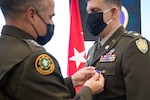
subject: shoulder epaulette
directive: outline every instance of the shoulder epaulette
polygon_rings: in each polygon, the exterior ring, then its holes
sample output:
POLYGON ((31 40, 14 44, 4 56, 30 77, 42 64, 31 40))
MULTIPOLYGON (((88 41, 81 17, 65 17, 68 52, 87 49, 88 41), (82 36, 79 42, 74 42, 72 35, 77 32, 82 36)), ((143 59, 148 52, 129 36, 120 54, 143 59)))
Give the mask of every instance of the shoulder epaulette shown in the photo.
POLYGON ((137 37, 142 37, 140 33, 133 31, 129 31, 128 33, 130 36, 137 37))
POLYGON ((45 52, 45 49, 43 47, 33 40, 27 40, 29 39, 25 40, 24 40, 28 45, 30 49, 32 52, 43 51, 44 50, 45 52))
POLYGON ((130 31, 125 34, 124 35, 128 37, 136 38, 139 39, 137 38, 142 38, 141 34, 137 32, 133 31, 130 31))

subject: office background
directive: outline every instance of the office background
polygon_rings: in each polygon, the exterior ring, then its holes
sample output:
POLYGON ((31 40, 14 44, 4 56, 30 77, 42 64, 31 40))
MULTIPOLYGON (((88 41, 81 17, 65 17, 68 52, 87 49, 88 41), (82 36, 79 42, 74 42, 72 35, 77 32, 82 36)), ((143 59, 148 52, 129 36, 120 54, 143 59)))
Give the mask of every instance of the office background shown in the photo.
MULTIPOLYGON (((55 17, 53 18, 55 26, 55 31, 54 35, 52 39, 49 43, 44 46, 48 52, 55 56, 59 63, 60 64, 63 76, 66 77, 67 75, 67 63, 68 51, 69 33, 70 20, 69 9, 69 0, 54 0, 55 2, 55 17)), ((125 6, 129 13, 129 18, 130 22, 128 24, 127 29, 130 30, 135 30, 139 32, 145 37, 150 40, 150 28, 149 30, 150 24, 150 20, 149 22, 150 15, 150 11, 149 7, 150 1, 148 0, 139 0, 141 1, 135 0, 123 0, 123 6, 125 6), (127 6, 131 7, 130 8, 130 11, 129 9, 127 6), (130 14, 131 13, 133 14, 130 14)), ((86 54, 88 50, 93 43, 93 37, 92 39, 88 37, 87 39, 85 36, 85 44, 86 54)), ((0 10, 0 32, 2 28, 2 27, 5 23, 5 22, 2 14, 0 10)), ((85 9, 86 8, 80 8, 82 21, 84 22, 83 20, 85 15, 82 15, 85 9)), ((85 34, 89 32, 86 32, 86 28, 85 28, 82 30, 86 33, 85 34)), ((79 0, 81 5, 82 2, 83 3, 84 0, 79 0)), ((84 5, 85 7, 85 4, 84 5)))

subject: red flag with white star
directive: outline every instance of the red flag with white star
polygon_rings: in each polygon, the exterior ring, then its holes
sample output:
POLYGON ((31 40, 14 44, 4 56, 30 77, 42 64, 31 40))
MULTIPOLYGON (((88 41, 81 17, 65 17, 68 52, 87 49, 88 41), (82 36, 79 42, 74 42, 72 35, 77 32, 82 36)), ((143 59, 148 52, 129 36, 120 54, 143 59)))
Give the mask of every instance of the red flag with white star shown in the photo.
MULTIPOLYGON (((86 61, 86 54, 84 44, 84 38, 83 34, 81 21, 79 9, 79 5, 78 0, 71 0, 70 13, 70 33, 68 53, 68 76, 70 76, 75 73, 75 72, 83 67, 86 61)), ((77 90, 78 93, 79 88, 75 89, 77 90)))

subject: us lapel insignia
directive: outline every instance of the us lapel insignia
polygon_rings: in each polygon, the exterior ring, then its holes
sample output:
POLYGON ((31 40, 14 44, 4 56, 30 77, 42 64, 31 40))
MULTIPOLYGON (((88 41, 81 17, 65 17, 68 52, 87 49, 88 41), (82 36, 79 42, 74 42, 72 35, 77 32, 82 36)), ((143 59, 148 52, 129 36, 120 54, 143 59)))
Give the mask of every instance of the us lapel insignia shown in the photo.
POLYGON ((115 51, 114 47, 113 49, 110 50, 110 53, 114 53, 115 51))
POLYGON ((146 40, 144 39, 140 39, 136 41, 136 45, 138 48, 142 53, 146 53, 148 50, 148 45, 146 40))
POLYGON ((55 67, 54 63, 52 59, 49 55, 45 54, 43 54, 39 55, 36 59, 35 63, 35 67, 37 71, 38 72, 43 75, 48 75, 52 73, 54 71, 55 67))

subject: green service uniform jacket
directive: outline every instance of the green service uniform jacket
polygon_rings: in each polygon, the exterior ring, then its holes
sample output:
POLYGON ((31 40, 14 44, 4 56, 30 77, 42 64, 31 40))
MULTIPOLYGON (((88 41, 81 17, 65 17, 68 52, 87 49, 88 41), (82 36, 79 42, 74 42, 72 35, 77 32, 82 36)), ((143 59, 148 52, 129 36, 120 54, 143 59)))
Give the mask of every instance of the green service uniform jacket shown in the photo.
MULTIPOLYGON (((13 26, 4 26, 2 30, 2 33, 0 39, 0 100, 70 100, 75 94, 75 90, 72 83, 71 78, 68 78, 64 79, 61 73, 60 67, 57 61, 51 54, 47 53, 45 49, 40 45, 35 42, 33 38, 25 32, 13 26)), ((84 87, 80 92, 75 98, 75 100, 90 100, 92 99, 92 95, 91 91, 88 87, 84 87), (86 92, 89 95, 85 96, 86 92)))
POLYGON ((105 82, 104 91, 101 93, 93 96, 93 100, 150 100, 150 43, 139 34, 134 32, 127 33, 127 31, 122 27, 124 26, 120 26, 112 36, 107 40, 105 44, 96 50, 96 46, 98 45, 98 42, 95 42, 95 43, 90 49, 87 56, 87 61, 85 65, 86 66, 95 66, 96 68, 97 69, 101 71, 105 78, 105 82))

